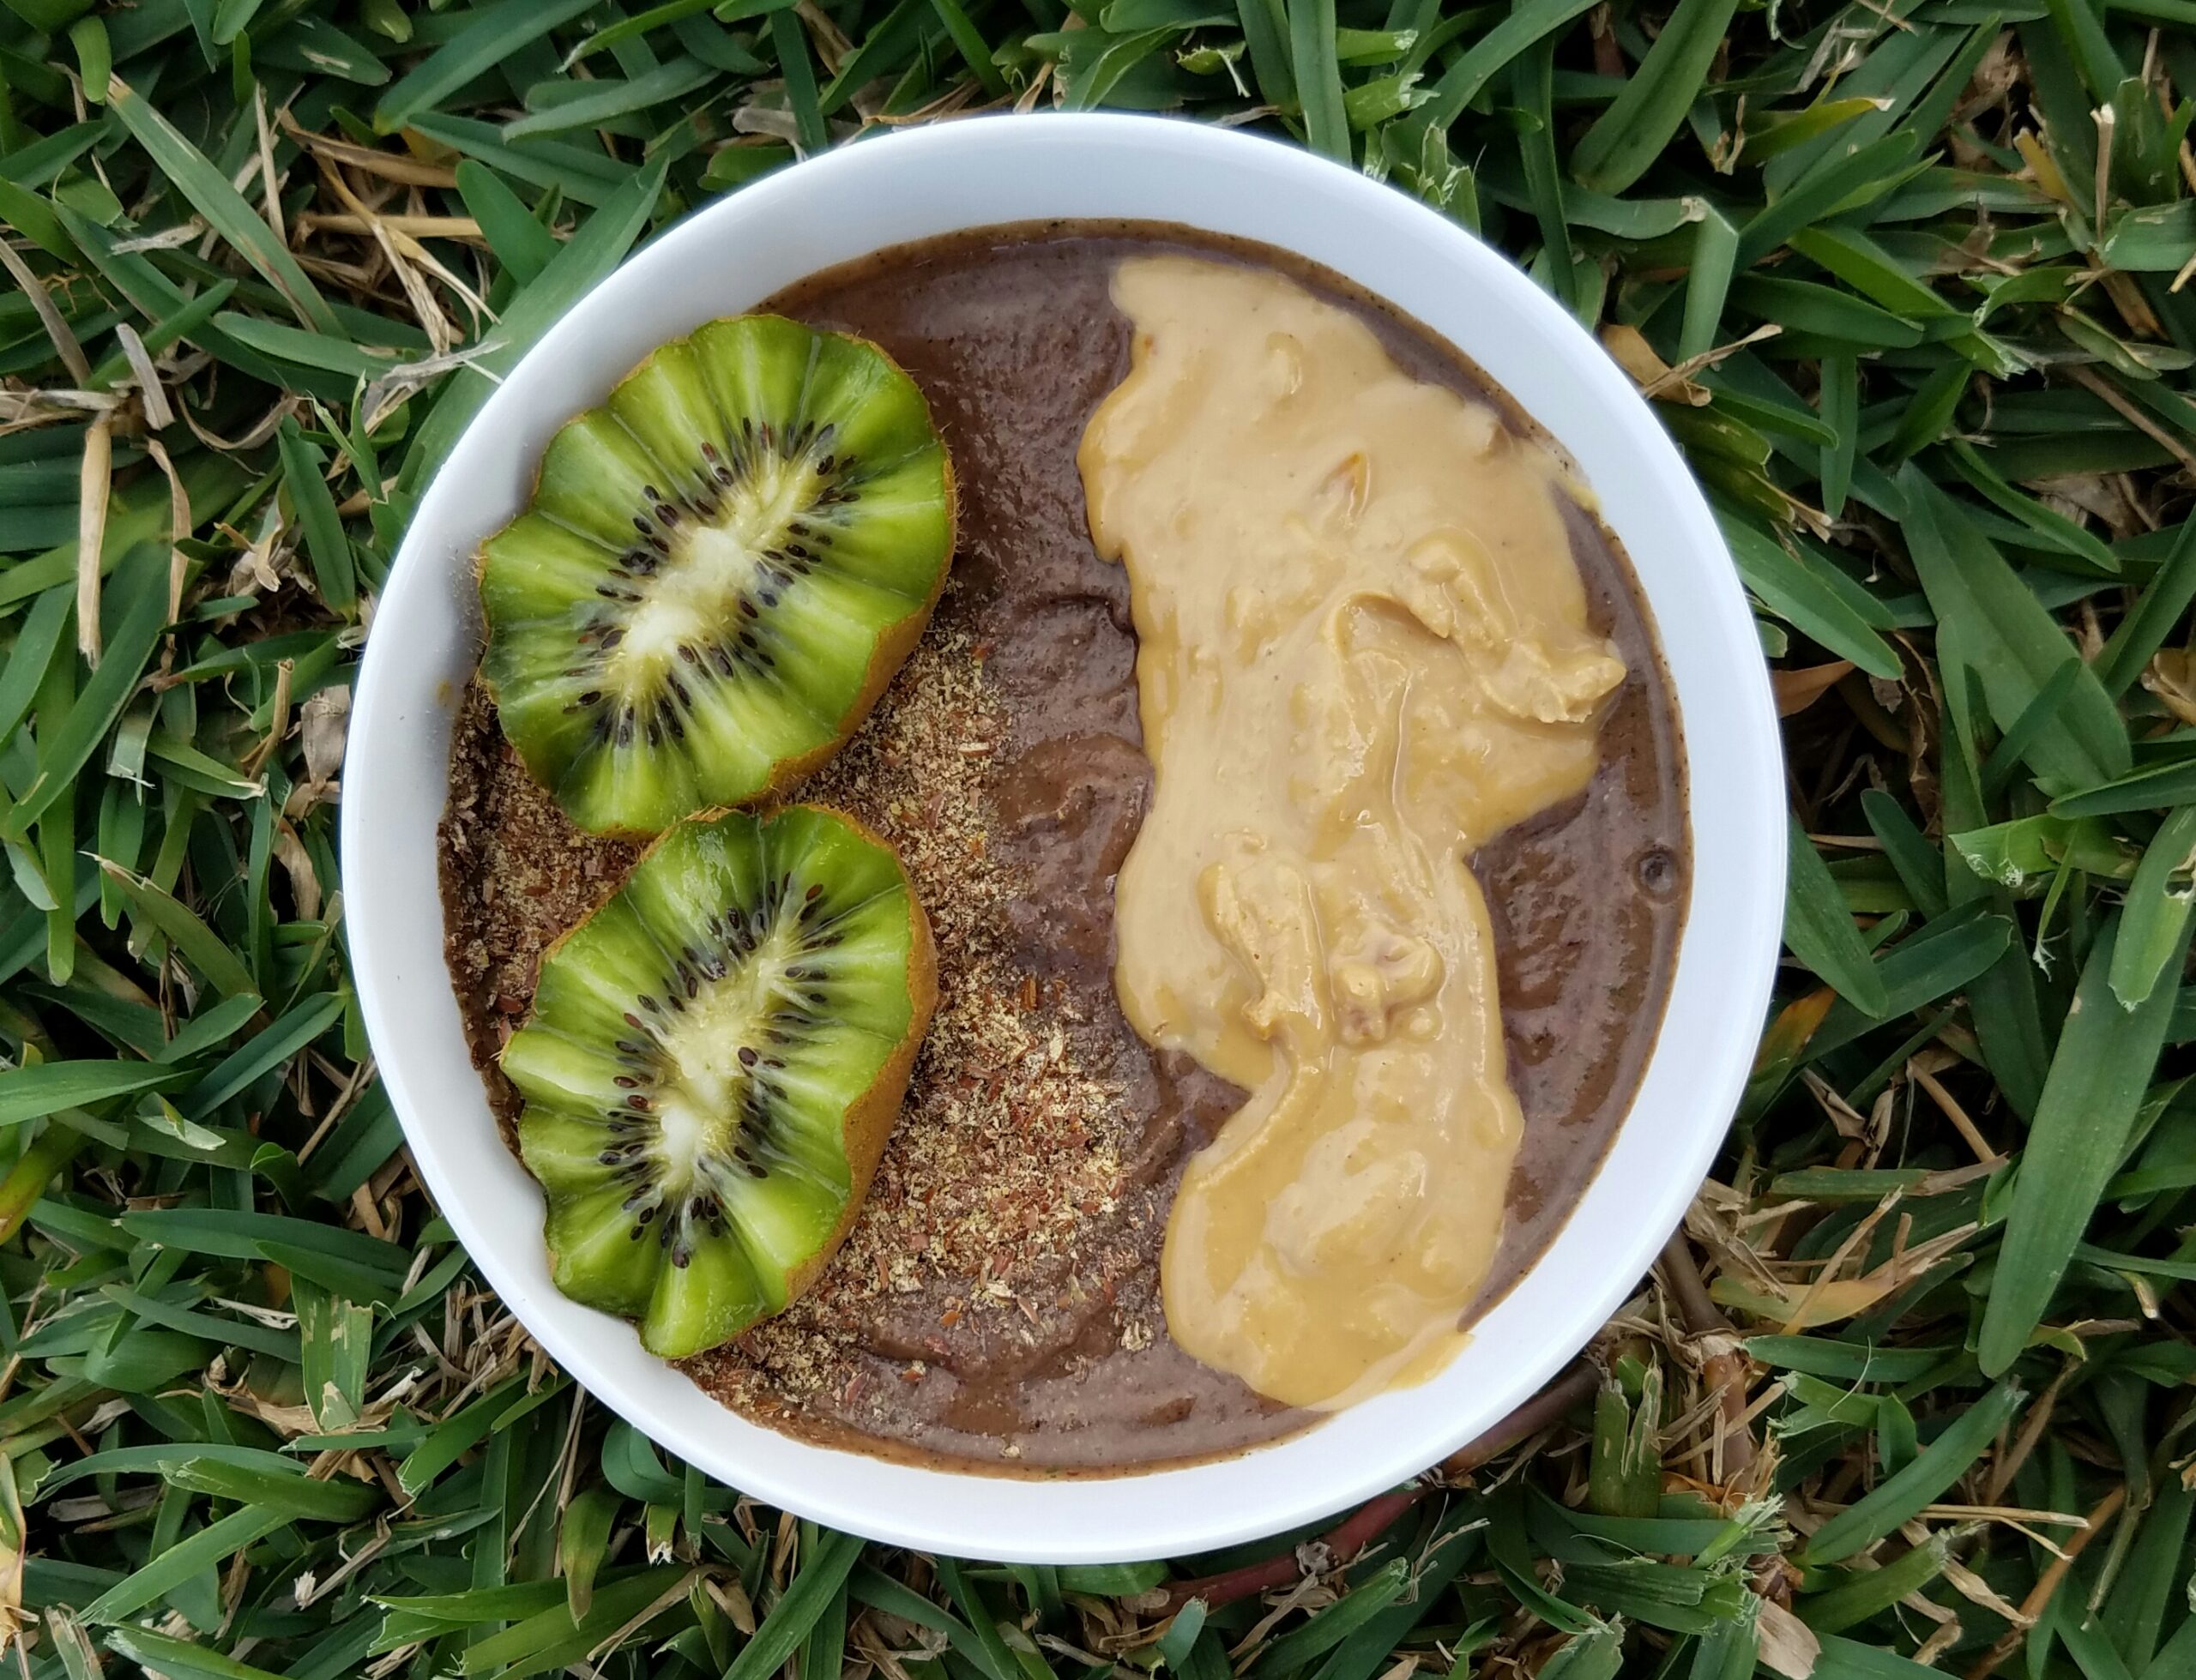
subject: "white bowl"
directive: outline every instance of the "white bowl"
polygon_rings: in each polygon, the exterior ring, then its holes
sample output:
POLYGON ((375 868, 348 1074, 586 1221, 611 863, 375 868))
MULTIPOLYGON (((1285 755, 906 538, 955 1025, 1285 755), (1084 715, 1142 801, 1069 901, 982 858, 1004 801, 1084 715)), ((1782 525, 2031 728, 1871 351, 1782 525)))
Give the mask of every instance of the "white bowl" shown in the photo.
POLYGON ((341 833, 350 950, 366 1027, 420 1174, 486 1278, 536 1339, 588 1390, 671 1452, 762 1501, 881 1541, 1001 1561, 1074 1563, 1180 1556, 1277 1532, 1321 1518, 1404 1480, 1482 1433, 1547 1380, 1602 1325, 1650 1266, 1701 1183, 1747 1075, 1779 947, 1786 840, 1777 729, 1753 620, 1717 527, 1679 455, 1631 383, 1566 311, 1498 254, 1415 200, 1293 148, 1237 132, 1145 117, 1048 115, 965 120, 864 140, 762 180, 695 214, 633 256, 549 331, 477 415, 422 500, 377 608, 350 720, 341 833), (519 509, 551 433, 660 344, 820 271, 890 246, 970 228, 1060 217, 1167 221, 1294 251, 1360 285, 1455 344, 1559 440, 1593 490, 1650 602, 1681 718, 1689 762, 1692 885, 1666 1018, 1638 1093, 1604 1163, 1558 1236, 1438 1377, 1343 1411, 1308 1432, 1223 1460, 1105 1479, 1020 1479, 905 1466, 801 1442, 742 1419, 642 1348, 630 1327, 565 1300, 549 1280, 538 1189, 501 1141, 465 1044, 444 963, 435 851, 454 709, 477 657, 474 550, 519 509))

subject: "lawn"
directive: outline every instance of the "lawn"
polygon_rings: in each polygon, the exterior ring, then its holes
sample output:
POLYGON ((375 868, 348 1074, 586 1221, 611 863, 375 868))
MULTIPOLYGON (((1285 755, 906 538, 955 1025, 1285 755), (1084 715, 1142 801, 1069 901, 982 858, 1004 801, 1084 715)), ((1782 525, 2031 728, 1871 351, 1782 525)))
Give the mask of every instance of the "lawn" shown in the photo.
POLYGON ((1634 1677, 2169 1680, 2196 1676, 2190 1585, 2196 1254, 2196 992, 2185 985, 2196 841, 2196 422, 2192 0, 983 0, 0 1, 0 1628, 27 1677, 663 1676, 1096 1680, 1116 1667, 1211 1680, 1634 1677), (653 229, 771 170, 879 126, 1007 105, 1163 110, 1285 134, 1415 194, 1507 251, 1604 340, 1654 400, 1716 506, 1772 664, 1791 762, 1789 955, 1745 1105, 1686 1231, 1583 1365, 1506 1430, 1333 1532, 1120 1568, 1006 1568, 866 1548, 709 1483, 587 1401, 485 1291, 411 1172, 348 986, 335 823, 349 685, 409 509, 501 369, 653 229))

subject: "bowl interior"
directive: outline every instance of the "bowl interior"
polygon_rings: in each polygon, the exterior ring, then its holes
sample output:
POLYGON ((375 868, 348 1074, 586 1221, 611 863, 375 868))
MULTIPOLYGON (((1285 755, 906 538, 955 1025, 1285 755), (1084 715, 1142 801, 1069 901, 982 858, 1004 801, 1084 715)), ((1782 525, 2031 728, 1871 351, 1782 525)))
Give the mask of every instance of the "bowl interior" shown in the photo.
POLYGON ((877 1539, 970 1557, 1063 1563, 1181 1555, 1279 1532, 1315 1520, 1405 1478, 1475 1436, 1528 1396, 1588 1340, 1644 1272, 1698 1186, 1744 1083, 1779 945, 1784 846, 1775 717, 1750 615, 1714 522, 1676 452, 1628 381, 1556 304, 1505 261, 1415 200, 1280 143, 1152 117, 1049 116, 974 119, 865 141, 763 180, 686 220, 636 256, 546 334, 479 413, 422 501, 380 602, 351 716, 342 833, 351 952, 369 1033, 420 1173, 486 1279, 541 1344, 588 1389, 672 1452, 760 1499, 877 1539), (1060 218, 1168 222, 1282 248, 1336 271, 1445 337, 1507 391, 1571 455, 1631 560, 1656 622, 1686 742, 1693 884, 1663 1028, 1629 1116, 1565 1228, 1440 1376, 1346 1411, 1309 1432, 1226 1460, 1112 1478, 1021 1480, 895 1464, 799 1442, 733 1415, 642 1348, 630 1328, 565 1301, 546 1273, 539 1191, 502 1143, 469 1058, 443 963, 435 851, 454 709, 477 656, 473 550, 519 508, 548 437, 659 344, 824 269, 893 245, 974 227, 1060 218))

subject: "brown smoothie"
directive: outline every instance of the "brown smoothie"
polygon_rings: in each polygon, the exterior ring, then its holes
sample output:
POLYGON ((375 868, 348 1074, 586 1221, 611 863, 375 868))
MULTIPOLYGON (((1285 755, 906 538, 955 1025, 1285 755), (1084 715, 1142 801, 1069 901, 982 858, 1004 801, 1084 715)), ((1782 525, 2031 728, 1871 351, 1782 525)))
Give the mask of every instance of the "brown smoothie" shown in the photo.
MULTIPOLYGON (((1412 374, 1512 410, 1447 346, 1306 264, 1165 229, 1071 224, 998 230, 898 250, 803 283, 766 307, 876 340, 921 384, 953 455, 962 504, 953 576, 923 642, 857 738, 799 796, 850 810, 900 849, 938 936, 940 1005, 870 1196, 845 1245, 809 1294, 733 1345, 685 1363, 693 1378, 729 1406, 777 1428, 869 1453, 1024 1473, 1104 1472, 1227 1453, 1315 1422, 1189 1358, 1168 1339, 1157 1289, 1167 1208, 1183 1165, 1243 1098, 1192 1061, 1147 1047, 1122 1016, 1112 981, 1113 875, 1137 831, 1151 780, 1138 725, 1127 574, 1092 549, 1076 453, 1091 412, 1127 370, 1127 328, 1107 290, 1118 259, 1167 249, 1270 265, 1361 315, 1412 374)), ((1646 615, 1623 563, 1594 519, 1573 508, 1567 519, 1595 628, 1612 638, 1629 671, 1601 732, 1602 765, 1584 796, 1483 846, 1472 861, 1493 912, 1509 1073, 1526 1117, 1499 1252, 1476 1311, 1505 1291, 1560 1226, 1601 1160, 1652 1049, 1674 959, 1687 877, 1682 749, 1646 615)), ((528 1004, 541 949, 612 891, 637 849, 576 832, 504 746, 477 684, 461 714, 442 854, 449 961, 476 1061, 506 1126, 516 1108, 493 1058, 528 1004)))

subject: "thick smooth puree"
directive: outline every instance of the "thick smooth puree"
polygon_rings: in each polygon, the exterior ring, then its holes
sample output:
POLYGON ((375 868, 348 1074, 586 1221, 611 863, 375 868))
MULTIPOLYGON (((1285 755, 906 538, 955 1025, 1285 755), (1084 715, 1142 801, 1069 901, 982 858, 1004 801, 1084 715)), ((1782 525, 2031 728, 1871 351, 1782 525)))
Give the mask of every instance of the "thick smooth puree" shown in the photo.
POLYGON ((1118 876, 1116 985, 1129 1020, 1153 1045, 1184 1051, 1251 1095, 1187 1169, 1172 1208, 1161 1266, 1168 1329, 1185 1350, 1289 1405, 1332 1406, 1436 1370, 1461 1341, 1461 1320, 1492 1265, 1523 1117, 1507 1079, 1492 927, 1468 859, 1480 842, 1582 792, 1596 769, 1598 716, 1626 671, 1608 638, 1593 631, 1560 510, 1561 468, 1484 405, 1406 374, 1360 318, 1277 274, 1172 255, 1125 261, 1112 294, 1133 329, 1131 374, 1095 414, 1078 452, 1095 545, 1131 575, 1141 724, 1155 776, 1150 808, 1118 876))

